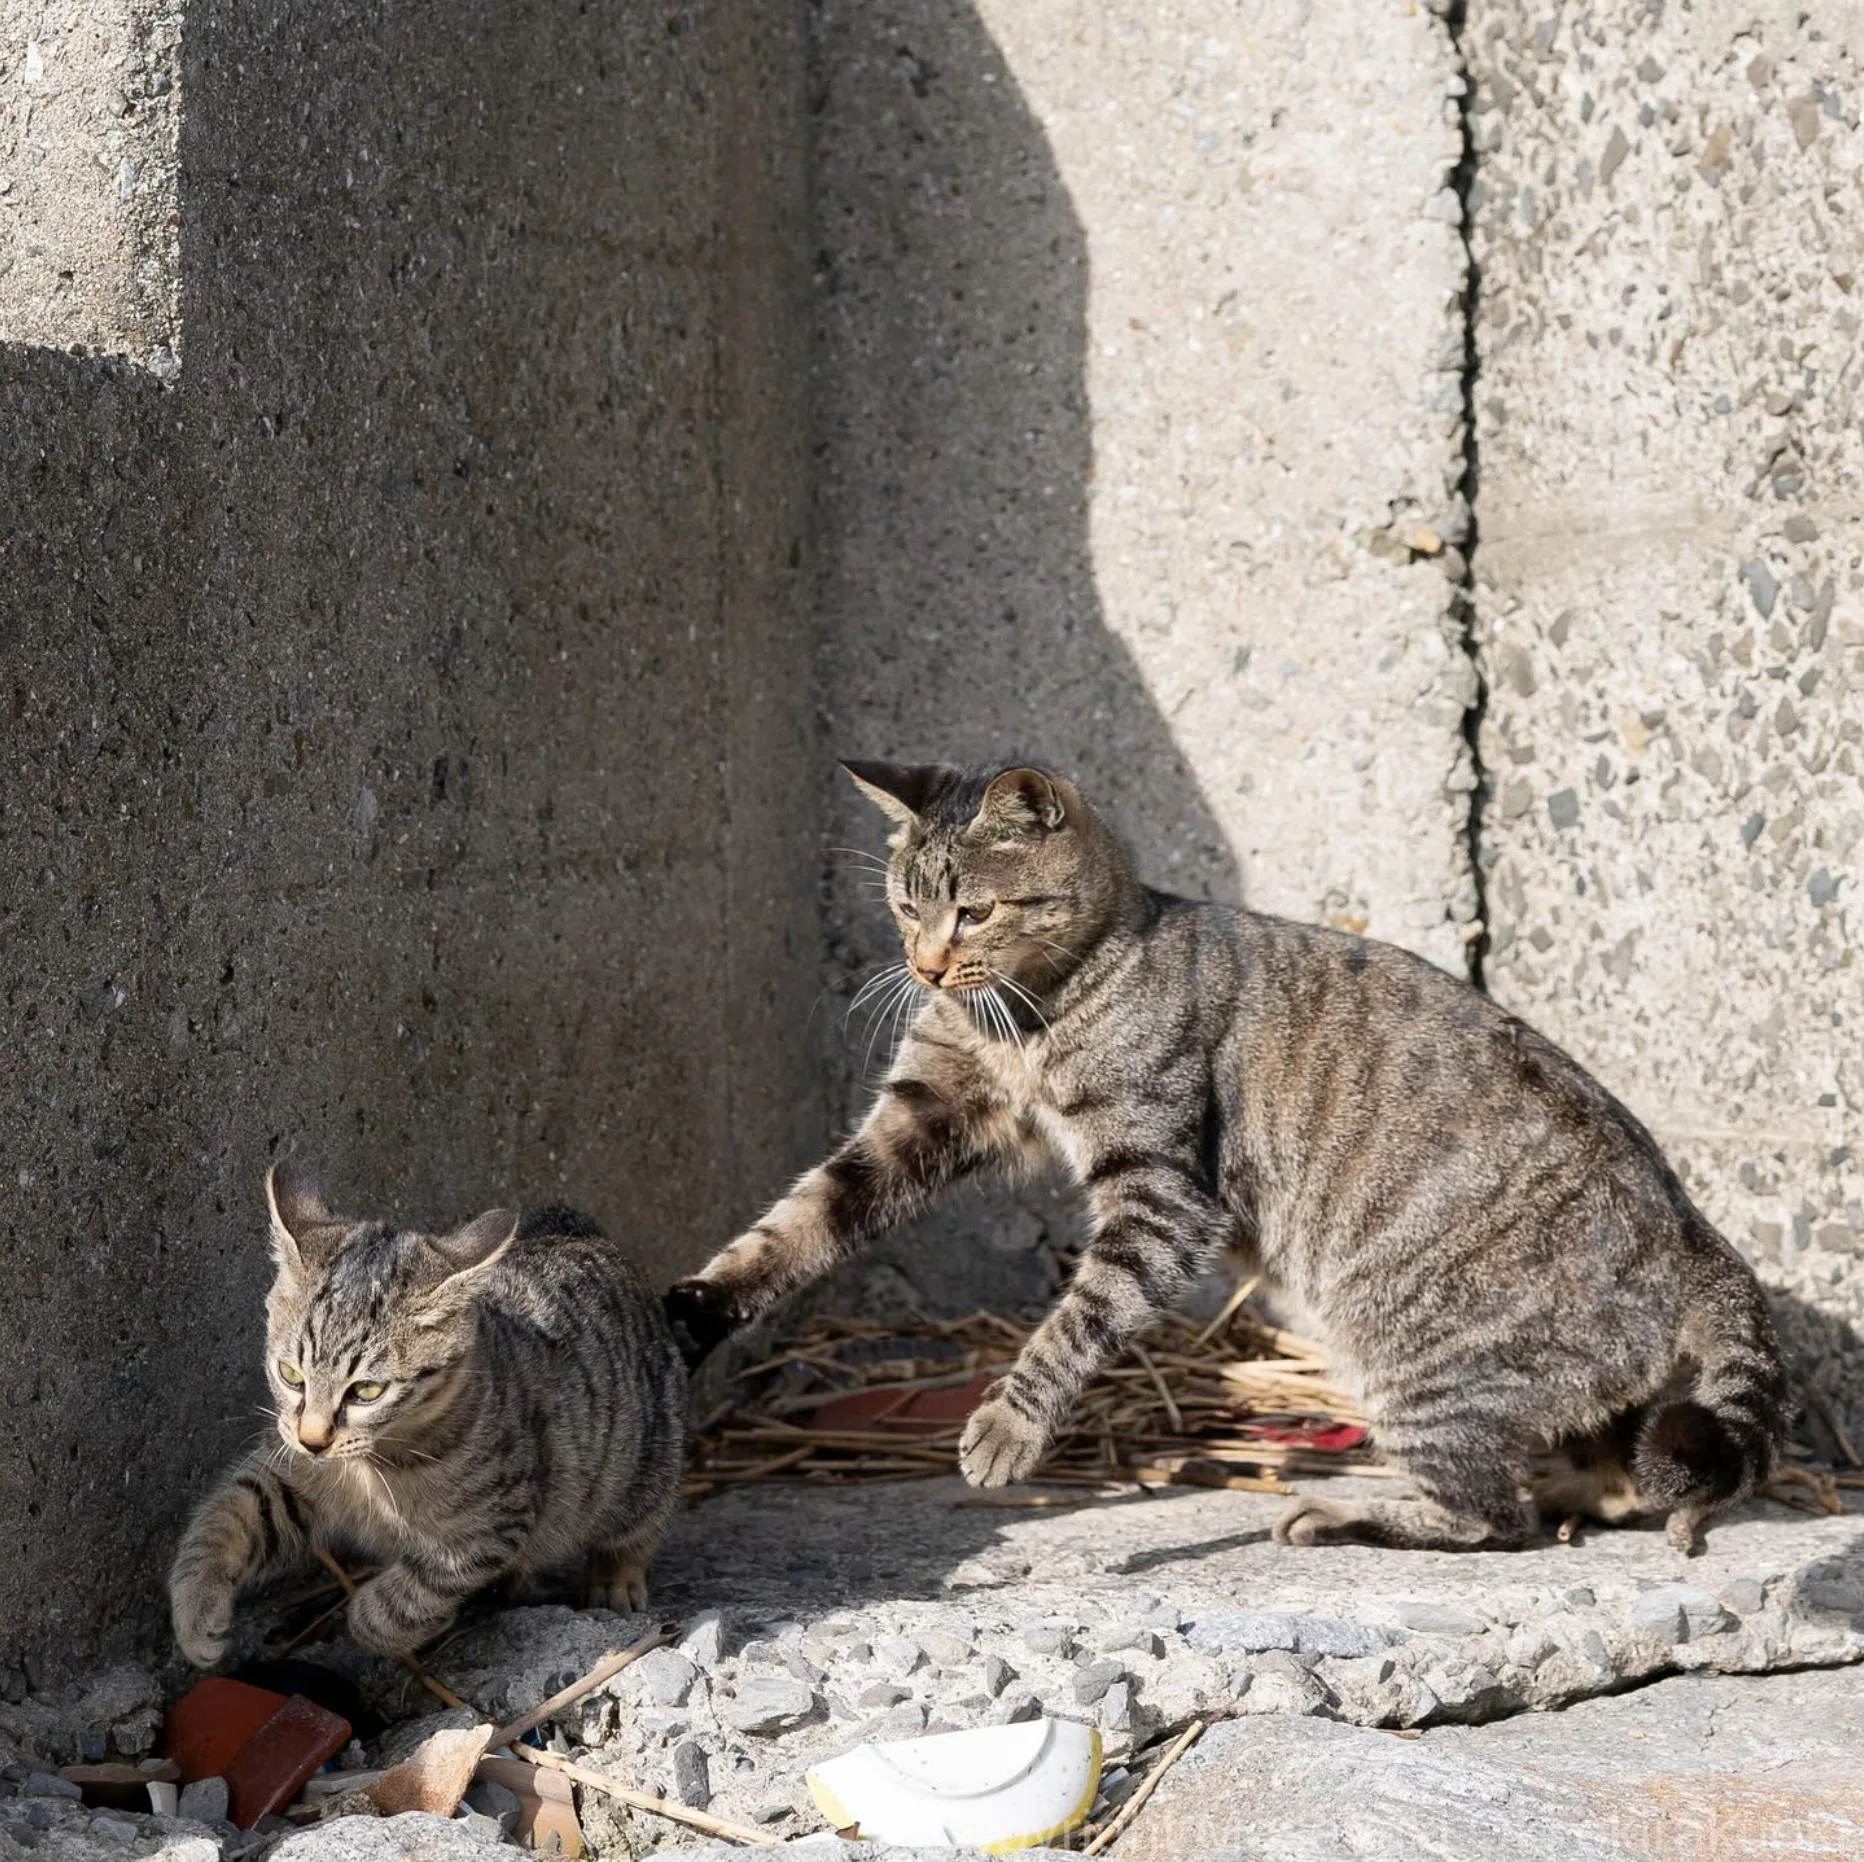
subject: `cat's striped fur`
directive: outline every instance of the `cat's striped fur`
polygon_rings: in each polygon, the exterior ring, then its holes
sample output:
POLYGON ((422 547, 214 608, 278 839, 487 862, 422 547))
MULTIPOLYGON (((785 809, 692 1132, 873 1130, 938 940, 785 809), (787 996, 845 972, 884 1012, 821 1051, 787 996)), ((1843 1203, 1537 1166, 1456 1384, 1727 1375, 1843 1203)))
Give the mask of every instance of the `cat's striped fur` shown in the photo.
POLYGON ((277 1409, 278 1442, 235 1465, 199 1509, 184 1536, 170 1578, 176 1640, 190 1661, 208 1667, 224 1653, 237 1592, 325 1548, 380 1567, 349 1604, 348 1630, 361 1647, 402 1654, 439 1634, 470 1595, 500 1580, 513 1583, 587 1556, 588 1601, 628 1610, 645 1607, 647 1564, 673 1513, 684 1456, 686 1376, 661 1310, 621 1248, 575 1211, 494 1212, 438 1238, 333 1216, 312 1193, 268 1178, 277 1278, 268 1300, 268 1376, 277 1409))
POLYGON ((1055 1158, 1084 1190, 1093 1230, 1070 1289, 965 1432, 962 1471, 987 1487, 1030 1475, 1087 1378, 1228 1248, 1296 1299, 1364 1395, 1378 1441, 1413 1477, 1421 1499, 1373 1504, 1300 1500, 1277 1533, 1298 1543, 1347 1538, 1412 1547, 1519 1546, 1534 1528, 1521 1488, 1536 1448, 1563 1443, 1596 1469, 1621 1457, 1639 1510, 1664 1513, 1684 1547, 1700 1521, 1767 1478, 1786 1424, 1787 1393, 1766 1302, 1754 1275, 1695 1208, 1642 1125, 1571 1058, 1463 982, 1392 946, 1142 888, 1121 845, 1066 780, 1034 769, 974 772, 861 764, 849 772, 898 822, 887 883, 912 975, 925 996, 862 1128, 740 1238, 669 1294, 669 1310, 691 1356, 910 1214, 946 1183, 987 1165, 1055 1158))

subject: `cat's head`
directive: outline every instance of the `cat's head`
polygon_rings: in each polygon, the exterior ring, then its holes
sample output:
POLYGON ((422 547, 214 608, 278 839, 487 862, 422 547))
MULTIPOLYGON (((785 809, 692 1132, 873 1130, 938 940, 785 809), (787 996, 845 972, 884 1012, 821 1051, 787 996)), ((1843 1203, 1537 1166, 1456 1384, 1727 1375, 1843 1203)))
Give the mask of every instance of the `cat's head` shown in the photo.
POLYGON ((412 1452, 458 1397, 477 1336, 473 1302, 483 1277, 514 1240, 518 1217, 510 1210, 493 1210, 447 1235, 431 1236, 377 1221, 356 1221, 333 1214, 314 1190, 281 1165, 266 1177, 271 1243, 277 1274, 267 1300, 268 1373, 282 1442, 293 1454, 329 1461, 412 1452))
POLYGON ((1049 989, 1072 970, 1130 902, 1135 886, 1124 850, 1069 780, 1041 768, 995 766, 966 772, 945 766, 843 761, 841 767, 896 824, 886 876, 886 898, 901 937, 907 969, 923 989, 955 991, 974 1000, 994 990, 1008 1006, 1049 989))

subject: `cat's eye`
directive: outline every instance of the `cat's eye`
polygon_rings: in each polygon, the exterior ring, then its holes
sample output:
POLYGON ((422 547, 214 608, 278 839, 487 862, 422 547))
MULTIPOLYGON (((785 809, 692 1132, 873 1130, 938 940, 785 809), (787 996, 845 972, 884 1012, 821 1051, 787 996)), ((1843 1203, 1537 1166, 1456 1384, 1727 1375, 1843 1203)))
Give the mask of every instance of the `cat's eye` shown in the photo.
POLYGON ((960 928, 968 928, 985 922, 996 910, 996 901, 961 908, 957 915, 957 921, 960 928))
POLYGON ((280 1360, 277 1366, 279 1376, 286 1385, 293 1388, 301 1388, 305 1381, 301 1370, 295 1364, 280 1360))
POLYGON ((911 901, 902 899, 899 903, 898 908, 902 916, 912 921, 918 921, 919 913, 916 907, 911 901))
POLYGON ((387 1387, 385 1383, 377 1381, 362 1381, 351 1385, 348 1394, 351 1400, 364 1404, 376 1402, 385 1394, 387 1387))

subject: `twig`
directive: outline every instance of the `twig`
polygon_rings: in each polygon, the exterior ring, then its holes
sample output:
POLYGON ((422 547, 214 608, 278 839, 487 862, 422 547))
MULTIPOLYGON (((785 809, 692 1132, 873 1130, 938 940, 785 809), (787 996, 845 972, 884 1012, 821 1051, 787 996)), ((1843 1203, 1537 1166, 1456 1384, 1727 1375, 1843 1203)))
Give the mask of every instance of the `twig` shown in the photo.
POLYGON ((1214 1336, 1228 1325, 1258 1285, 1259 1277, 1251 1277, 1236 1286, 1218 1315, 1194 1337, 1199 1346, 1207 1344, 1214 1336))
POLYGON ((512 1744, 532 1729, 595 1689, 649 1652, 668 1645, 679 1638, 679 1623, 662 1622, 656 1629, 619 1652, 607 1655, 584 1675, 550 1697, 529 1713, 495 1729, 487 1742, 488 1750, 494 1750, 512 1744))
POLYGON ((1843 1424, 1823 1395, 1808 1386, 1803 1394, 1824 1422, 1849 1466, 1853 1468, 1864 1467, 1864 1463, 1843 1424))
POLYGON ((1127 1490, 1114 1488, 1099 1493, 1087 1492, 1077 1494, 1041 1493, 1023 1495, 1008 1493, 974 1493, 961 1496, 950 1502, 953 1509, 1035 1509, 1057 1507, 1077 1507, 1089 1504, 1097 1498, 1115 1497, 1127 1490))
POLYGON ((765 1831, 730 1823, 693 1809, 637 1791, 591 1769, 570 1762, 549 1751, 528 1747, 515 1747, 517 1755, 532 1764, 558 1771, 574 1782, 599 1791, 631 1807, 748 1846, 774 1846, 780 1839, 765 1831))
POLYGON ((1837 1479, 1828 1472, 1789 1466, 1779 1470, 1771 1481, 1761 1490, 1764 1495, 1797 1510, 1822 1511, 1828 1514, 1842 1514, 1846 1507, 1836 1491, 1837 1479), (1817 1504, 1813 1507, 1792 1499, 1776 1490, 1788 1484, 1805 1487, 1810 1490, 1817 1504))
POLYGON ((1157 1366, 1138 1343, 1134 1342, 1130 1348, 1133 1355, 1150 1377, 1166 1410, 1175 1432, 1182 1434, 1184 1429, 1182 1413, 1157 1366))
MULTIPOLYGON (((471 1705, 443 1683, 428 1674, 410 1652, 398 1658, 420 1684, 448 1707, 476 1711, 471 1705)), ((357 1586, 348 1573, 328 1551, 318 1547, 315 1555, 333 1575, 344 1590, 347 1598, 355 1596, 357 1586)))
POLYGON ((1098 1855, 1110 1846, 1135 1818, 1164 1776, 1205 1729, 1204 1721, 1194 1720, 1180 1735, 1128 1801, 1086 1846, 1085 1854, 1098 1855))

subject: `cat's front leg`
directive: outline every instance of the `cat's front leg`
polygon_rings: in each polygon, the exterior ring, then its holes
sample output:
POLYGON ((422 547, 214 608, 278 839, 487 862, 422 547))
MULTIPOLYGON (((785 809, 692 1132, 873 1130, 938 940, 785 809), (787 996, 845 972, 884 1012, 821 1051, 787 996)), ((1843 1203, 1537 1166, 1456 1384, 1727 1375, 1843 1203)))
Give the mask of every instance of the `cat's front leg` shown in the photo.
POLYGON ((409 1653, 441 1634, 453 1621, 463 1603, 482 1586, 478 1584, 463 1586, 454 1574, 411 1560, 392 1565, 361 1584, 350 1602, 347 1615, 348 1633, 358 1646, 372 1653, 398 1657, 409 1653))
POLYGON ((1016 1143, 1014 1120, 964 1057, 951 1047, 909 1043, 863 1125, 822 1164, 809 1172, 767 1214, 713 1258, 697 1277, 676 1283, 666 1295, 666 1311, 688 1365, 695 1365, 730 1334, 760 1315, 785 1294, 819 1277, 857 1252, 865 1243, 917 1212, 935 1192, 1016 1143))
POLYGON ((169 1579, 172 1624, 177 1644, 190 1664, 210 1668, 225 1652, 238 1593, 269 1573, 302 1559, 308 1553, 307 1516, 304 1499, 267 1456, 254 1456, 234 1468, 197 1509, 179 1545, 169 1579))
POLYGON ((1193 1163, 1160 1152, 1109 1149, 1085 1173, 1095 1229, 1067 1293, 1025 1346, 1012 1370, 970 1418, 958 1452, 962 1473, 975 1486, 996 1487, 1025 1480, 1036 1470, 1090 1377, 1185 1292, 1195 1275, 1220 1256, 1233 1239, 1236 1223, 1198 1184, 1193 1163))

